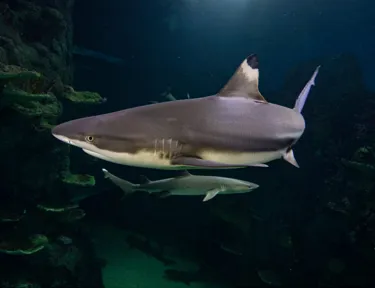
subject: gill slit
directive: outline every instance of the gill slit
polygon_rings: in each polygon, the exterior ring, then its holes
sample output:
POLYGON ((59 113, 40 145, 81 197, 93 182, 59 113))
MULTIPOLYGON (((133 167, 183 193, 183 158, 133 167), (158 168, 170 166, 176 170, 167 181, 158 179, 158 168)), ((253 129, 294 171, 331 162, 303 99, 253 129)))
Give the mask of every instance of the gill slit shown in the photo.
POLYGON ((154 149, 153 153, 155 157, 156 156, 160 153, 162 158, 165 159, 171 160, 175 154, 181 154, 182 150, 182 145, 180 145, 179 141, 174 141, 171 137, 170 139, 166 139, 162 138, 164 139, 156 139, 152 142, 154 142, 154 149), (167 142, 167 143, 164 142, 168 141, 167 142))
POLYGON ((157 145, 158 139, 155 139, 154 142, 154 156, 157 156, 157 145))

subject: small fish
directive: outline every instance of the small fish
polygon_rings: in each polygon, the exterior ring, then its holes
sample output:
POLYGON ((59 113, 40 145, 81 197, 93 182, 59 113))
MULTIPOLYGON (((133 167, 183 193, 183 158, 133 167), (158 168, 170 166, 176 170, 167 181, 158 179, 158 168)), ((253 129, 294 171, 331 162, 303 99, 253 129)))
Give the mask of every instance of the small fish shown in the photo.
POLYGON ((155 181, 151 181, 143 176, 144 180, 144 184, 133 184, 112 174, 105 169, 102 169, 104 175, 127 194, 136 191, 145 191, 149 193, 158 193, 162 197, 173 195, 179 195, 183 196, 194 195, 205 195, 203 202, 207 201, 213 198, 218 194, 232 194, 249 192, 259 187, 259 185, 245 181, 231 178, 211 176, 207 176, 193 175, 186 171, 183 172, 180 176, 172 178, 163 179, 155 181))
POLYGON ((276 272, 272 270, 258 270, 257 273, 260 279, 265 283, 271 286, 282 286, 281 278, 279 274, 276 272))
POLYGON ((170 101, 176 101, 177 100, 170 92, 166 94, 165 97, 166 98, 170 101))
POLYGON ((61 242, 65 245, 73 244, 71 243, 73 242, 72 238, 69 237, 64 235, 61 235, 56 239, 61 242))
MULTIPOLYGON (((175 101, 179 99, 175 97, 171 92, 171 88, 169 86, 168 89, 160 95, 165 98, 169 101, 175 101)), ((186 99, 190 99, 190 95, 191 94, 187 93, 186 99)), ((150 102, 156 104, 154 103, 159 103, 159 101, 150 101, 150 102)))

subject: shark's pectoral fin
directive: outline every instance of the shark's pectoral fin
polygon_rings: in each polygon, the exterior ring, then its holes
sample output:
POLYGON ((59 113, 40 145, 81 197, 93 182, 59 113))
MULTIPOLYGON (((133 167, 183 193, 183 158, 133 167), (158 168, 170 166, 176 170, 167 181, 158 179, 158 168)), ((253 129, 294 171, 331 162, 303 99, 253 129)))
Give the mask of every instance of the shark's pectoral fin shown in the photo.
POLYGON ((197 167, 217 169, 222 168, 227 168, 225 169, 234 168, 243 168, 247 166, 247 165, 240 166, 238 165, 234 165, 222 163, 215 162, 198 158, 190 157, 177 157, 179 158, 172 159, 171 162, 172 165, 179 165, 197 167))
POLYGON ((203 202, 205 202, 212 199, 213 198, 220 192, 220 189, 212 189, 214 190, 209 190, 206 194, 206 195, 203 200, 203 202))
POLYGON ((137 185, 127 181, 112 174, 107 170, 103 168, 102 170, 104 174, 104 178, 108 179, 114 184, 120 188, 124 193, 124 195, 126 195, 132 193, 137 190, 137 185))
POLYGON ((299 165, 296 160, 294 156, 294 153, 292 149, 291 149, 286 153, 285 153, 283 157, 284 159, 285 160, 294 166, 298 168, 299 168, 299 165))
POLYGON ((259 79, 258 59, 256 54, 250 54, 241 64, 231 78, 223 88, 219 91, 218 96, 227 97, 238 97, 242 95, 247 98, 264 102, 267 102, 258 89, 259 79))

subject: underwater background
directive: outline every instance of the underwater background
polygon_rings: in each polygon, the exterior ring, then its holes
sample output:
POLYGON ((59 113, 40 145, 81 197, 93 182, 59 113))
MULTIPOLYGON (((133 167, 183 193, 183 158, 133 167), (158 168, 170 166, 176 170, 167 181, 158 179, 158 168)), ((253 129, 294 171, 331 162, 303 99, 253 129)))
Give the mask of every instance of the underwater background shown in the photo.
POLYGON ((375 283, 373 268, 375 264, 375 103, 374 2, 369 0, 304 0, 141 0, 137 1, 41 0, 0 0, 0 193, 0 287, 104 287, 108 288, 251 287, 373 287, 375 283), (203 197, 173 196, 164 198, 139 192, 124 196, 120 189, 105 179, 101 169, 105 168, 131 182, 138 183, 142 174, 153 180, 178 176, 180 172, 137 168, 105 162, 56 140, 50 133, 55 125, 72 119, 105 113, 171 99, 196 98, 215 94, 222 88, 242 61, 253 52, 259 57, 260 90, 269 102, 290 107, 319 64, 320 71, 303 112, 307 129, 293 149, 301 169, 296 168, 282 160, 271 162, 268 168, 194 171, 194 174, 225 176, 258 183, 260 187, 250 193, 235 195, 219 195, 207 202, 202 202, 203 197))

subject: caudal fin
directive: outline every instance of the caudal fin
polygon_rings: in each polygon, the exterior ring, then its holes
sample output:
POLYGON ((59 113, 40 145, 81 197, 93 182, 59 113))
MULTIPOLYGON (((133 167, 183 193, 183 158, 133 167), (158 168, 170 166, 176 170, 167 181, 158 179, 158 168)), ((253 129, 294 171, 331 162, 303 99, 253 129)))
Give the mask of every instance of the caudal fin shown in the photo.
POLYGON ((121 189, 124 193, 125 195, 134 192, 136 189, 137 185, 134 184, 118 177, 112 174, 107 170, 103 168, 102 170, 104 174, 104 178, 106 178, 108 179, 121 189))
POLYGON ((295 103, 295 105, 293 109, 298 112, 301 113, 312 86, 315 86, 315 79, 317 76, 319 72, 320 66, 318 66, 314 72, 312 76, 303 89, 299 95, 295 103))

